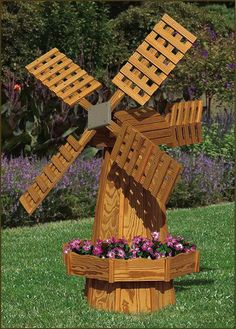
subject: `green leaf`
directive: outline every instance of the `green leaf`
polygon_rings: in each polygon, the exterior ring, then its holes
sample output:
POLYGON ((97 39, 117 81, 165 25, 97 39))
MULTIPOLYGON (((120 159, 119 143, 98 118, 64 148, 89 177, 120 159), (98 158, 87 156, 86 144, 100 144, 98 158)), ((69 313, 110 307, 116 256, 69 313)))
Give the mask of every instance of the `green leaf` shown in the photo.
POLYGON ((62 137, 66 137, 74 132, 78 127, 72 127, 67 130, 67 131, 62 134, 62 137))

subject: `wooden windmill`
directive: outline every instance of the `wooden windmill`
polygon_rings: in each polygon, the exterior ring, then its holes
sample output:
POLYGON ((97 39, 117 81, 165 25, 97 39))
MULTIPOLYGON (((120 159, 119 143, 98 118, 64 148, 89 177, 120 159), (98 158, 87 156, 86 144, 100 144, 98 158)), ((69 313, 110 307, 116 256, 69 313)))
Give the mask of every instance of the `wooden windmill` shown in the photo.
MULTIPOLYGON (((51 50, 27 66, 27 70, 46 86, 64 102, 71 106, 79 103, 88 113, 88 127, 79 140, 70 135, 65 145, 61 146, 58 153, 52 157, 51 161, 19 200, 30 215, 34 211, 60 179, 68 168, 88 144, 95 146, 104 146, 104 152, 92 239, 105 239, 114 236, 118 238, 124 236, 129 242, 135 234, 150 237, 151 231, 159 231, 162 242, 168 234, 166 219, 166 204, 181 171, 181 165, 160 149, 158 145, 178 146, 201 142, 201 126, 202 104, 200 100, 170 104, 163 115, 152 108, 143 107, 192 45, 196 38, 189 32, 169 16, 165 14, 112 81, 118 88, 109 101, 101 104, 93 105, 85 98, 102 85, 55 48, 51 50), (134 109, 114 111, 126 94, 141 106, 134 109)), ((173 284, 174 277, 199 270, 199 254, 196 252, 158 260, 139 259, 131 260, 101 259, 93 256, 83 256, 72 253, 66 255, 67 274, 86 275, 86 295, 90 305, 97 308, 127 312, 153 311, 175 302, 175 294, 173 284)))

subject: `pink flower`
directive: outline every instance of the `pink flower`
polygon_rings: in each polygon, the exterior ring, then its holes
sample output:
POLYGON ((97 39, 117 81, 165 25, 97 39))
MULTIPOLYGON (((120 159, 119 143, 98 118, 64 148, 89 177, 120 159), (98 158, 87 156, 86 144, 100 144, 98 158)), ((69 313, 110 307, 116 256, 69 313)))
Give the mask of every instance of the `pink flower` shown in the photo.
POLYGON ((161 257, 160 253, 156 251, 153 255, 155 258, 155 259, 159 259, 161 257))
POLYGON ((84 251, 89 251, 91 248, 92 244, 90 240, 84 240, 83 245, 82 247, 84 251))
POLYGON ((135 249, 131 249, 130 253, 131 251, 131 258, 137 258, 137 250, 135 249))
POLYGON ((159 239, 160 233, 155 231, 156 232, 152 232, 151 235, 154 241, 158 241, 159 239))
POLYGON ((143 241, 143 238, 140 236, 135 236, 132 241, 133 244, 138 244, 143 241))
POLYGON ((92 253, 94 254, 92 255, 99 256, 101 255, 103 251, 101 247, 102 246, 96 245, 98 246, 95 246, 92 253))
POLYGON ((116 249, 116 253, 119 258, 125 258, 125 251, 121 248, 114 248, 116 249))
POLYGON ((107 257, 110 258, 115 258, 115 252, 112 250, 111 250, 107 253, 107 257))
POLYGON ((178 243, 177 242, 174 246, 175 250, 180 251, 178 250, 183 250, 184 248, 182 244, 178 243))
POLYGON ((77 240, 74 240, 70 242, 69 241, 69 245, 70 249, 79 249, 81 246, 81 240, 79 239, 75 239, 77 240))

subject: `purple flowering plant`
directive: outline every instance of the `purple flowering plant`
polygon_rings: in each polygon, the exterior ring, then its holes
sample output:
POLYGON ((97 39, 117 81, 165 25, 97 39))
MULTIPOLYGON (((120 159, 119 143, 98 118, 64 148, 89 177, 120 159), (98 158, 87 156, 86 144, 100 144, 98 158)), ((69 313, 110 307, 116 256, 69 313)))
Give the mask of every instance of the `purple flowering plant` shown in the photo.
POLYGON ((147 237, 137 236, 133 237, 130 246, 125 238, 117 239, 114 237, 104 240, 98 239, 93 246, 92 242, 89 240, 84 240, 76 239, 69 242, 64 249, 64 253, 67 253, 71 251, 81 255, 92 255, 101 258, 126 259, 146 258, 151 259, 158 259, 164 257, 172 257, 177 255, 181 253, 187 253, 192 252, 196 250, 196 246, 184 240, 184 238, 180 236, 175 237, 170 235, 167 236, 164 243, 159 240, 159 232, 152 232, 151 239, 145 238, 147 237))

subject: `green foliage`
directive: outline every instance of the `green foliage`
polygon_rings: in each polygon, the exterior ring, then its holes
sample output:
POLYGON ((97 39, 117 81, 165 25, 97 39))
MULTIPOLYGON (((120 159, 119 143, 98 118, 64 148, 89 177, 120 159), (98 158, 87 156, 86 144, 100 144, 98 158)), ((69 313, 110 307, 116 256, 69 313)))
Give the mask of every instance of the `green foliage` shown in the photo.
POLYGON ((189 153, 193 154, 198 155, 202 153, 207 154, 211 158, 215 159, 220 158, 227 160, 232 161, 234 157, 235 144, 234 135, 234 129, 232 128, 228 131, 223 134, 224 135, 219 134, 219 124, 215 123, 211 125, 210 129, 206 127, 203 127, 203 142, 199 144, 195 144, 188 146, 183 147, 183 150, 189 153))
POLYGON ((2 65, 3 69, 9 69, 14 72, 17 72, 17 75, 22 75, 25 71, 24 66, 33 60, 41 54, 43 36, 45 33, 45 22, 43 16, 42 9, 37 2, 21 1, 4 1, 2 7, 2 43, 4 46, 2 49, 2 65))
POLYGON ((32 79, 27 79, 21 86, 21 91, 14 90, 15 84, 19 79, 12 73, 5 70, 5 83, 3 83, 3 95, 2 100, 3 104, 1 109, 3 130, 2 131, 2 149, 5 154, 11 154, 18 155, 23 152, 26 156, 34 153, 40 155, 51 155, 60 144, 64 142, 67 136, 75 132, 79 135, 84 129, 86 122, 86 118, 81 109, 76 106, 72 109, 62 103, 48 91, 44 88, 36 81, 32 79))
POLYGON ((160 88, 154 97, 155 101, 163 100, 174 101, 178 98, 187 100, 198 98, 204 94, 206 98, 206 105, 209 120, 211 113, 211 106, 212 98, 216 96, 219 102, 227 107, 232 105, 234 82, 234 64, 233 9, 222 5, 199 6, 195 4, 178 1, 171 2, 147 1, 134 6, 124 4, 125 10, 121 11, 119 15, 114 15, 114 4, 94 1, 48 1, 44 2, 7 1, 3 2, 2 24, 2 37, 4 46, 2 54, 3 70, 2 106, 3 134, 3 151, 8 154, 19 155, 22 151, 26 154, 35 153, 39 155, 51 155, 69 133, 74 132, 79 136, 86 123, 86 117, 78 105, 70 110, 32 79, 27 76, 24 66, 51 48, 56 47, 93 75, 106 86, 100 95, 105 101, 114 86, 110 81, 165 12, 182 24, 198 38, 197 42, 180 62, 160 88), (21 92, 14 92, 14 82, 21 85, 21 92), (115 19, 110 18, 110 12, 115 19))
POLYGON ((116 59, 118 62, 122 62, 130 56, 147 34, 164 13, 168 14, 198 37, 195 45, 185 56, 177 66, 159 90, 169 101, 173 101, 177 97, 188 99, 198 98, 205 92, 207 99, 207 107, 210 109, 212 97, 216 95, 219 101, 231 103, 233 98, 234 80, 234 49, 235 45, 233 35, 233 25, 228 23, 228 17, 232 17, 233 10, 219 5, 213 8, 198 7, 197 5, 180 1, 176 2, 160 2, 146 1, 142 7, 131 7, 127 10, 119 15, 113 22, 113 28, 116 34, 116 39, 120 45, 122 52, 118 53, 116 59), (218 10, 221 6, 223 10, 218 10))

